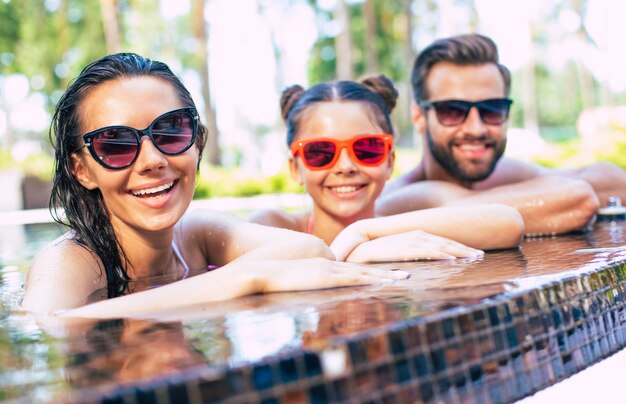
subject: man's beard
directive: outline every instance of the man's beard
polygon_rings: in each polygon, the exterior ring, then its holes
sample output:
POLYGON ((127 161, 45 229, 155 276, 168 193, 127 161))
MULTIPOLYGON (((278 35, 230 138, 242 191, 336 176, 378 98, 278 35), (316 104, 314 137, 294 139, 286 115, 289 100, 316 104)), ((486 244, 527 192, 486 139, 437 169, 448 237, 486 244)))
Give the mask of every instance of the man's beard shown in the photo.
POLYGON ((489 177, 493 172, 498 161, 504 153, 505 149, 505 142, 500 143, 496 143, 494 150, 495 152, 492 161, 488 164, 487 168, 481 171, 470 172, 459 165, 451 150, 451 142, 446 145, 437 145, 433 139, 429 129, 426 129, 426 137, 429 149, 436 162, 448 172, 452 176, 462 182, 476 182, 481 181, 489 177))

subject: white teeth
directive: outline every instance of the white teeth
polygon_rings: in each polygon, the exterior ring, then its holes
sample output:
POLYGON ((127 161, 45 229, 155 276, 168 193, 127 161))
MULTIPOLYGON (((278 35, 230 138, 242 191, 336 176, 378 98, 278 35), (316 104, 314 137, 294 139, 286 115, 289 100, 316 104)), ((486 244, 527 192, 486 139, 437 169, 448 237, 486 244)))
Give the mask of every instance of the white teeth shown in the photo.
POLYGON ((345 193, 357 191, 360 187, 358 186, 340 186, 338 187, 334 187, 331 189, 335 192, 340 193, 345 193))
POLYGON ((481 150, 485 148, 485 145, 481 144, 462 144, 458 146, 463 150, 481 150))
POLYGON ((131 191, 131 193, 135 196, 145 195, 157 193, 168 189, 172 187, 174 183, 173 180, 172 182, 158 186, 153 188, 138 190, 131 191))

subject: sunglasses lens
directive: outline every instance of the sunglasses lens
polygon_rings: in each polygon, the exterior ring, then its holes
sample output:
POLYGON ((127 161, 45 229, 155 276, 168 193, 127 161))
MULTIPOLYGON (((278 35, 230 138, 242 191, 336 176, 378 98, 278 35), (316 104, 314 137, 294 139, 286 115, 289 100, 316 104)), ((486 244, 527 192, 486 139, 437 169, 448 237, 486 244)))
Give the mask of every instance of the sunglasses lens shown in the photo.
POLYGON ((369 165, 375 165, 381 163, 386 156, 386 148, 385 141, 381 138, 372 136, 358 139, 352 145, 354 154, 361 163, 369 165))
POLYGON ((151 132, 155 143, 161 152, 172 155, 180 153, 186 150, 192 143, 194 139, 195 123, 191 114, 184 112, 175 112, 173 113, 164 115, 158 119, 153 123, 151 132))
POLYGON ((333 143, 326 141, 313 141, 315 142, 306 143, 303 147, 303 158, 308 166, 318 168, 323 167, 331 163, 335 157, 336 147, 333 143))
POLYGON ((485 123, 490 124, 497 125, 501 124, 507 120, 510 104, 509 100, 494 99, 492 100, 488 100, 482 101, 479 110, 481 118, 485 123))
POLYGON ((457 102, 453 101, 444 101, 434 104, 438 120, 439 120, 442 125, 450 126, 457 125, 463 122, 466 118, 469 112, 470 106, 464 103, 457 102))
POLYGON ((137 139, 133 131, 123 128, 111 128, 94 134, 91 141, 93 149, 98 157, 106 166, 113 167, 123 167, 129 165, 135 158, 138 148, 138 144, 137 139))

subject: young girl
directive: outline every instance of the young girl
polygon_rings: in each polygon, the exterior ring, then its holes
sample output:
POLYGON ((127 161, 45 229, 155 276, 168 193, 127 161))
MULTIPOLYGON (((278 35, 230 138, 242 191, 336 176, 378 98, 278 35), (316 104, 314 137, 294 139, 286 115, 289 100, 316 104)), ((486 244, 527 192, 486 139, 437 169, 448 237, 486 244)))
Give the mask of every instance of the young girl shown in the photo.
POLYGON ((483 253, 477 249, 499 249, 517 246, 523 235, 523 220, 515 209, 497 204, 421 210, 400 215, 374 218, 375 202, 392 173, 394 164, 393 133, 390 114, 396 102, 397 92, 390 80, 383 76, 366 78, 360 83, 345 81, 319 84, 307 90, 297 85, 285 89, 281 99, 282 114, 287 126, 287 142, 290 148, 289 166, 292 177, 304 187, 313 200, 313 211, 291 214, 274 210, 261 211, 250 217, 251 221, 317 235, 330 245, 337 258, 355 261, 387 261, 426 258, 446 258, 476 256, 483 253))
POLYGON ((406 273, 392 272, 335 262, 333 254, 321 240, 311 236, 249 223, 227 214, 203 210, 187 212, 194 192, 197 169, 204 144, 206 129, 201 123, 189 92, 165 64, 133 54, 114 54, 103 58, 86 67, 61 98, 56 108, 51 133, 55 149, 55 172, 50 207, 63 209, 70 231, 44 248, 34 260, 27 277, 23 308, 42 313, 78 308, 64 313, 70 316, 121 317, 170 307, 224 299, 260 292, 307 289, 371 283, 406 277, 406 273), (95 291, 107 287, 109 298, 127 294, 128 281, 164 274, 177 281, 169 285, 84 306, 95 291), (203 273, 187 280, 190 271, 203 273), (220 267, 207 273, 208 266, 220 267))

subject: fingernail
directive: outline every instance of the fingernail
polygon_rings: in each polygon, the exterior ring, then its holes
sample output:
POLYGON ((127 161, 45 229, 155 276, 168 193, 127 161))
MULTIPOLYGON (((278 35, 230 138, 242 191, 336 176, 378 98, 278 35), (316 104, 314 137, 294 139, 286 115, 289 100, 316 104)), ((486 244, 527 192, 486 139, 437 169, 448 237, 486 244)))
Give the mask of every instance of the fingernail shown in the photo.
POLYGON ((405 279, 409 277, 409 272, 401 270, 397 270, 393 271, 394 278, 399 279, 405 279))

